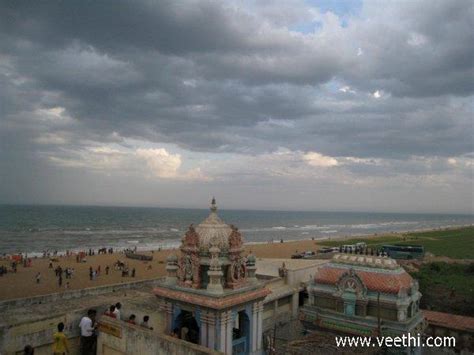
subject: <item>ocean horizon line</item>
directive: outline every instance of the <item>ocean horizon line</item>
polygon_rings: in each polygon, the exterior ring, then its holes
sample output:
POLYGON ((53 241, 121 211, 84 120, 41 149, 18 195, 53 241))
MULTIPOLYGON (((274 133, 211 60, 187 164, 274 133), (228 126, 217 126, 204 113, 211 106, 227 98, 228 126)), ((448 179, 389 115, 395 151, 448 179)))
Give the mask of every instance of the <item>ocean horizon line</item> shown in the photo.
MULTIPOLYGON (((341 210, 293 209, 249 208, 223 208, 218 205, 218 211, 241 212, 253 212, 272 212, 295 213, 335 213, 358 214, 375 214, 418 215, 465 216, 474 216, 474 211, 468 212, 432 212, 393 211, 347 210, 341 210)), ((63 207, 72 208, 108 208, 151 209, 174 210, 184 210, 205 211, 209 208, 199 207, 185 207, 181 206, 175 207, 160 206, 154 205, 124 205, 102 204, 58 204, 54 203, 50 204, 46 203, 4 203, 0 203, 0 207, 54 207, 59 208, 63 207)))

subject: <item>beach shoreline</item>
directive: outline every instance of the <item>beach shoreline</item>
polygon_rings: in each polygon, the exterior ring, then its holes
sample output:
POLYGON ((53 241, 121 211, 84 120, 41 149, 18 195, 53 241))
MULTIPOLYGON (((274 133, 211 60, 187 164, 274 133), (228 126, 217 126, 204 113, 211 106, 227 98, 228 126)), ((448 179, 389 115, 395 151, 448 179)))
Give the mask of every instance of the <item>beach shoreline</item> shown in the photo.
MULTIPOLYGON (((243 243, 246 245, 263 245, 280 243, 282 239, 284 243, 303 242, 308 240, 321 242, 328 241, 335 241, 353 239, 366 239, 384 236, 395 236, 410 233, 428 232, 432 231, 453 230, 474 226, 474 224, 461 224, 459 225, 448 225, 435 228, 422 228, 393 231, 389 231, 376 233, 365 233, 345 235, 317 236, 306 236, 302 238, 294 238, 288 239, 276 237, 271 240, 263 241, 252 241, 243 243)), ((17 253, 7 253, 0 255, 0 259, 14 255, 25 255, 31 258, 41 258, 55 256, 66 256, 67 252, 74 254, 82 252, 86 252, 90 249, 96 250, 97 247, 92 248, 88 246, 81 248, 72 248, 68 250, 50 250, 43 252, 32 252, 20 251, 17 253), (43 255, 50 252, 49 256, 43 255)), ((119 253, 128 250, 133 250, 136 245, 137 251, 146 253, 163 250, 173 250, 178 248, 181 242, 179 238, 178 240, 169 240, 162 243, 157 243, 152 247, 142 247, 137 244, 132 244, 128 247, 106 246, 105 244, 103 247, 107 248, 111 247, 119 253)))
MULTIPOLYGON (((0 277, 0 300, 4 300, 27 297, 87 288, 148 279, 158 278, 166 275, 166 259, 169 254, 179 252, 178 248, 163 249, 147 251, 146 254, 154 256, 152 261, 144 261, 127 258, 123 252, 118 252, 96 255, 87 255, 84 262, 77 262, 75 254, 69 256, 59 255, 48 258, 39 257, 31 259, 31 267, 24 267, 21 263, 17 267, 17 273, 11 272, 11 260, 5 257, 0 260, 0 264, 9 268, 9 273, 0 277), (75 269, 71 279, 64 278, 60 286, 53 270, 58 267, 75 269), (120 271, 114 268, 114 264, 118 261, 125 263, 130 271, 135 269, 136 277, 123 277, 120 271), (91 267, 94 271, 99 270, 98 276, 91 281, 89 272, 91 267), (41 280, 37 284, 35 278, 38 273, 41 273, 41 280), (105 269, 109 265, 109 274, 105 275, 105 269)), ((252 242, 244 244, 246 254, 252 252, 258 258, 276 258, 281 259, 290 258, 292 254, 307 251, 316 251, 321 247, 320 243, 327 241, 342 241, 354 238, 360 239, 381 238, 388 238, 414 232, 404 232, 373 234, 357 236, 335 236, 316 239, 293 240, 285 241, 274 240, 270 249, 268 246, 269 242, 258 243, 252 242)), ((449 227, 445 228, 430 229, 427 231, 454 230, 464 227, 449 227)))

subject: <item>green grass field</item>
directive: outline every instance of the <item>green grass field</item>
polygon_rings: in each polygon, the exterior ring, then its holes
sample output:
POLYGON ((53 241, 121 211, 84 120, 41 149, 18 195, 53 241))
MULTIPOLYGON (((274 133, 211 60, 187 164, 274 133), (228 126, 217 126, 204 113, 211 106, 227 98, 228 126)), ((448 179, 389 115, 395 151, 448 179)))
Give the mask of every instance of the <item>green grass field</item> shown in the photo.
POLYGON ((469 265, 457 264, 452 264, 440 262, 435 262, 423 265, 418 272, 412 272, 411 275, 419 281, 420 291, 423 295, 421 301, 421 307, 438 311, 458 314, 470 316, 474 316, 474 262, 469 265))
POLYGON ((440 230, 425 232, 416 232, 400 234, 399 236, 390 235, 371 238, 355 238, 346 240, 324 241, 318 243, 323 246, 338 246, 342 244, 353 244, 357 242, 366 242, 369 247, 380 247, 387 244, 413 244, 425 246, 425 251, 433 254, 437 256, 444 256, 457 259, 474 259, 474 227, 463 227, 463 228, 448 230, 440 230))
MULTIPOLYGON (((419 281, 422 297, 421 304, 422 308, 443 312, 474 316, 474 261, 468 265, 460 264, 452 264, 441 262, 434 262, 422 265, 419 271, 410 274, 419 281)), ((325 241, 318 244, 325 246, 338 246, 342 244, 353 244, 357 242, 366 242, 368 246, 378 248, 386 244, 411 244, 424 246, 425 250, 437 256, 444 256, 456 259, 469 259, 474 260, 474 227, 464 227, 459 229, 406 233, 395 236, 391 235, 383 236, 383 235, 368 239, 356 238, 340 241, 325 241)))

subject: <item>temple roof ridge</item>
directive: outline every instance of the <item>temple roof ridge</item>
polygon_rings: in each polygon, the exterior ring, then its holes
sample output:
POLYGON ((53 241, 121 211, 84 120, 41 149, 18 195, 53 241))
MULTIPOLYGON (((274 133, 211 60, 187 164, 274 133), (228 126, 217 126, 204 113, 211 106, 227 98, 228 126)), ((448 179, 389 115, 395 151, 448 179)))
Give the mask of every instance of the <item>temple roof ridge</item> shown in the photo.
POLYGON ((393 259, 386 257, 370 255, 348 254, 335 254, 331 261, 333 262, 345 264, 365 266, 368 267, 373 267, 387 269, 392 269, 392 270, 400 268, 399 264, 393 259))

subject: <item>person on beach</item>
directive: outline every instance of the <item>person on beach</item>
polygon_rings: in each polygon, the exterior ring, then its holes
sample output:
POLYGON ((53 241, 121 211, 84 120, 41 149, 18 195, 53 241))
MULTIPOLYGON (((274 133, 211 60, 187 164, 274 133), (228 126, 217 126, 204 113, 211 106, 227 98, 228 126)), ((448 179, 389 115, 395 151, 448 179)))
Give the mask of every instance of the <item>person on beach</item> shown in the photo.
POLYGON ((60 274, 58 280, 58 286, 61 287, 62 285, 63 280, 62 275, 63 274, 60 274))
POLYGON ((68 340, 65 334, 64 333, 64 323, 60 322, 57 326, 58 331, 57 332, 53 334, 53 355, 63 355, 70 352, 68 340))
POLYGON ((136 274, 136 270, 134 267, 132 270, 131 277, 134 278, 136 274))
POLYGON ((36 275, 36 283, 39 284, 41 279, 41 274, 39 271, 36 275))
POLYGON ((97 338, 95 333, 96 329, 95 324, 96 310, 91 309, 87 311, 87 315, 82 318, 79 325, 81 334, 80 343, 80 351, 81 355, 96 355, 96 344, 97 338))
POLYGON ((109 269, 110 269, 108 265, 107 265, 105 269, 106 276, 107 275, 109 274, 109 269))
POLYGON ((121 319, 121 315, 120 311, 122 307, 121 303, 119 302, 115 304, 115 310, 113 311, 114 315, 115 313, 116 319, 120 320, 121 319))

